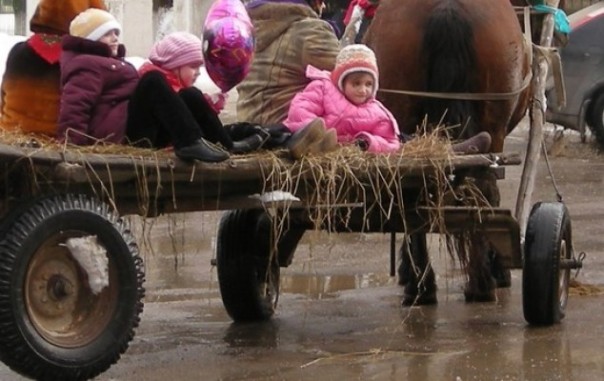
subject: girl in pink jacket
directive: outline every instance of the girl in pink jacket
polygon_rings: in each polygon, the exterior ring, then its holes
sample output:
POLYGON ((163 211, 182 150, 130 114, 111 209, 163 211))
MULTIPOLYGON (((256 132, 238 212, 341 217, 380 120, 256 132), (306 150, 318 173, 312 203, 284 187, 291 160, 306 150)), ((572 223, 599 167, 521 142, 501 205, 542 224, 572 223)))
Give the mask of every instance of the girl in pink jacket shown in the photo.
POLYGON ((299 158, 310 152, 333 150, 336 146, 333 135, 337 134, 337 143, 355 143, 364 150, 375 153, 384 153, 396 151, 401 147, 398 125, 392 114, 375 98, 378 87, 378 69, 373 51, 365 45, 355 44, 344 47, 338 54, 333 72, 321 71, 309 65, 305 73, 312 81, 304 90, 296 95, 290 105, 288 116, 284 123, 294 134, 287 145, 294 158, 299 158), (326 133, 320 130, 327 128, 326 133))

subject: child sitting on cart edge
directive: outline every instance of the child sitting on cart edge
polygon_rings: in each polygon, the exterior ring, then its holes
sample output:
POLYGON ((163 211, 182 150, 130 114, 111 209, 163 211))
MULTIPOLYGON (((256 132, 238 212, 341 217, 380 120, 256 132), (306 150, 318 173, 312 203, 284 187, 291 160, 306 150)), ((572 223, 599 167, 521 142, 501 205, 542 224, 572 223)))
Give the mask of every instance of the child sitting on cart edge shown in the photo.
MULTIPOLYGON (((385 153, 397 151, 401 146, 401 138, 397 122, 389 110, 375 98, 378 90, 379 75, 375 54, 370 48, 361 44, 353 44, 343 48, 337 56, 333 72, 319 70, 311 65, 307 66, 306 75, 311 81, 302 92, 298 93, 291 102, 287 118, 283 123, 295 134, 287 141, 291 156, 298 159, 309 153, 329 152, 337 148, 337 143, 355 144, 364 151, 375 153, 385 153)), ((480 153, 488 151, 491 141, 490 135, 485 131, 463 142, 452 145, 452 151, 459 153, 480 153)))
POLYGON ((398 125, 392 114, 375 98, 378 85, 378 69, 373 51, 364 45, 349 45, 341 50, 336 59, 335 69, 331 72, 320 70, 310 65, 306 68, 306 75, 311 81, 302 92, 298 93, 291 102, 287 119, 283 122, 294 134, 288 144, 293 157, 299 158, 309 152, 333 150, 339 143, 351 143, 358 142, 361 148, 370 152, 391 152, 399 149, 400 145, 398 125))
POLYGON ((227 159, 230 153, 210 143, 219 143, 231 152, 240 153, 257 149, 266 139, 267 133, 259 127, 247 124, 236 125, 235 131, 243 141, 235 143, 228 128, 224 128, 217 116, 220 105, 212 103, 203 93, 193 86, 203 62, 201 41, 193 35, 185 32, 177 32, 167 36, 154 45, 147 64, 142 65, 140 75, 135 68, 124 60, 125 48, 119 43, 120 25, 110 13, 96 9, 88 9, 73 20, 70 26, 70 35, 63 38, 63 53, 61 59, 61 81, 62 91, 58 135, 60 140, 79 145, 86 145, 101 141, 113 143, 131 143, 141 147, 162 148, 172 145, 177 157, 186 160, 197 160, 209 162, 219 162, 227 159))

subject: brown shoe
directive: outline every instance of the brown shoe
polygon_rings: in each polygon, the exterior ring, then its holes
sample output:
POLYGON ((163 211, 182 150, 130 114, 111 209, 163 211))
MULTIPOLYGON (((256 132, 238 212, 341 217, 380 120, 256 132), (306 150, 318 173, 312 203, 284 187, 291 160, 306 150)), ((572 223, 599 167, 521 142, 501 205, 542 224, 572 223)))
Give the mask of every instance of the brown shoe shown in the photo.
POLYGON ((320 140, 311 146, 309 153, 313 154, 317 154, 328 153, 333 151, 337 149, 338 147, 337 133, 335 129, 329 128, 325 133, 321 140, 320 140))
POLYGON ((485 131, 483 131, 461 142, 452 145, 452 151, 457 154, 478 154, 485 153, 489 152, 491 145, 491 137, 489 133, 485 131))
POLYGON ((316 144, 322 140, 325 134, 325 125, 323 119, 319 118, 316 118, 307 125, 293 134, 287 143, 287 148, 289 149, 291 156, 295 159, 299 159, 311 152, 312 146, 316 144))

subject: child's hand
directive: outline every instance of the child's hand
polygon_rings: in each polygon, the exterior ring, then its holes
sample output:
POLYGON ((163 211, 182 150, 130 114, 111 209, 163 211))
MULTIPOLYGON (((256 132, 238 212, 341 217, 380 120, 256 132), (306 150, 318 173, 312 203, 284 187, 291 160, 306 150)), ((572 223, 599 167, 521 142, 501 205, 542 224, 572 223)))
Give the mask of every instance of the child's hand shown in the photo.
POLYGON ((220 92, 218 93, 212 94, 209 96, 212 107, 216 112, 216 113, 220 113, 224 108, 228 97, 227 93, 220 92))
POLYGON ((369 147, 369 143, 366 139, 362 138, 357 138, 356 142, 355 140, 355 145, 358 147, 363 151, 367 151, 369 147))

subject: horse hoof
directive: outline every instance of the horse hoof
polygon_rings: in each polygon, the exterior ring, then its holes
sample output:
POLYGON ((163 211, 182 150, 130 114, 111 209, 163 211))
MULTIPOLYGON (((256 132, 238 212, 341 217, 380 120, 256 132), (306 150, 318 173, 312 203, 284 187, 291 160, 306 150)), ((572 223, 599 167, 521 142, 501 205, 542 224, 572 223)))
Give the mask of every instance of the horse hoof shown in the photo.
POLYGON ((495 286, 498 288, 507 288, 511 287, 511 270, 503 265, 501 257, 494 251, 491 250, 489 253, 489 260, 491 264, 490 272, 495 281, 495 286))
MULTIPOLYGON (((409 266, 405 266, 405 264, 400 264, 397 270, 398 280, 397 282, 399 286, 406 286, 410 281, 411 277, 410 270, 409 266)), ((407 254, 402 254, 405 255, 407 254)))
POLYGON ((437 304, 436 292, 431 292, 425 293, 419 295, 403 294, 402 306, 407 307, 411 306, 426 305, 432 305, 437 304))
POLYGON ((511 271, 508 269, 503 269, 502 271, 496 274, 493 274, 496 283, 496 287, 499 288, 507 288, 511 287, 511 271))
POLYGON ((491 291, 481 292, 472 292, 466 291, 464 292, 465 300, 468 303, 481 302, 492 302, 496 300, 495 292, 496 291, 492 290, 491 291))

